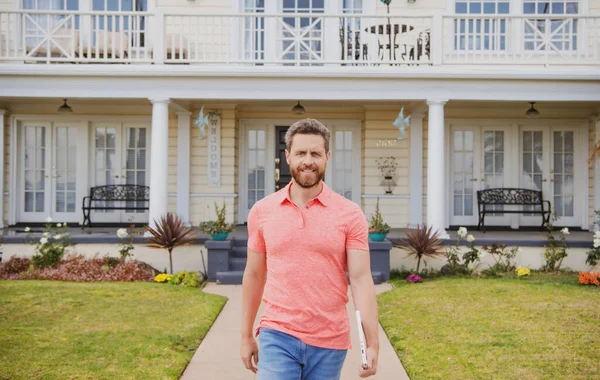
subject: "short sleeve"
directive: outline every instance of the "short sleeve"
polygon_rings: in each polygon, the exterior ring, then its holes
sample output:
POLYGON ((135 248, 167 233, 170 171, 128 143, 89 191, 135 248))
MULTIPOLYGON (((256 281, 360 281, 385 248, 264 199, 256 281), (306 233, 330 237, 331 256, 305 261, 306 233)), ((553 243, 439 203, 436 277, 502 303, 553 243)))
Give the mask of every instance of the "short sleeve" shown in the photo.
POLYGON ((357 209, 349 223, 349 226, 346 237, 346 249, 356 249, 360 250, 369 251, 368 236, 368 226, 366 218, 361 210, 357 209))
POLYGON ((255 204, 249 212, 247 224, 248 228, 248 248, 256 252, 262 253, 266 253, 266 248, 264 238, 262 231, 258 208, 258 204, 255 204))

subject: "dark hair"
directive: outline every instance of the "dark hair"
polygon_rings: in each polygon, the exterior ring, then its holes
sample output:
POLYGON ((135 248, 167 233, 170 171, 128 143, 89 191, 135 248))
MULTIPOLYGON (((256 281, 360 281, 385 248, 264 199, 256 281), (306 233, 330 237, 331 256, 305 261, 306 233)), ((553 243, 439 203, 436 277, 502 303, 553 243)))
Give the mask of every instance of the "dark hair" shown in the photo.
POLYGON ((323 137, 326 152, 329 152, 329 148, 331 135, 329 131, 325 125, 316 119, 307 118, 298 121, 291 125, 287 131, 285 137, 286 149, 290 151, 294 135, 299 134, 319 135, 323 137))

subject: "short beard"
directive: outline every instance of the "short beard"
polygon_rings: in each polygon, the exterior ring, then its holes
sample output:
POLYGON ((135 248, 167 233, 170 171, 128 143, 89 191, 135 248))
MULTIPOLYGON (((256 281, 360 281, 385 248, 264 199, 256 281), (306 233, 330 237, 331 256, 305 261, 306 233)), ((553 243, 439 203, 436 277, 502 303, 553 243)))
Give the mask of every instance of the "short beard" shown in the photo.
POLYGON ((292 176, 294 180, 300 187, 308 189, 318 185, 323 178, 325 174, 325 172, 319 172, 318 169, 315 172, 315 181, 310 181, 302 180, 300 171, 295 168, 290 167, 290 171, 292 176))

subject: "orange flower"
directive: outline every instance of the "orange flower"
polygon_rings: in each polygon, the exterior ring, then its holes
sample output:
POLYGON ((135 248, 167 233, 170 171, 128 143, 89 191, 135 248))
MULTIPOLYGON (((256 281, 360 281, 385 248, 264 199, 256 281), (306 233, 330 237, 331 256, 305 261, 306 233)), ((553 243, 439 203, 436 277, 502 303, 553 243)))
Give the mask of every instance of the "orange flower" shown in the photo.
POLYGON ((579 274, 579 278, 578 282, 585 285, 593 285, 600 286, 600 273, 592 272, 580 272, 579 274))

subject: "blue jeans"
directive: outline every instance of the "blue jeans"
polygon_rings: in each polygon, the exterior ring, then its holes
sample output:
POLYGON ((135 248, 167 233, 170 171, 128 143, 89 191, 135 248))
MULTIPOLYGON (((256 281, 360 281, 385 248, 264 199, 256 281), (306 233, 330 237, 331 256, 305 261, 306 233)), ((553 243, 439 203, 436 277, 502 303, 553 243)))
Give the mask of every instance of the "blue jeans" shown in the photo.
POLYGON ((339 380, 343 364, 348 350, 326 349, 305 344, 297 338, 285 333, 264 327, 260 329, 259 342, 258 380, 339 380))

